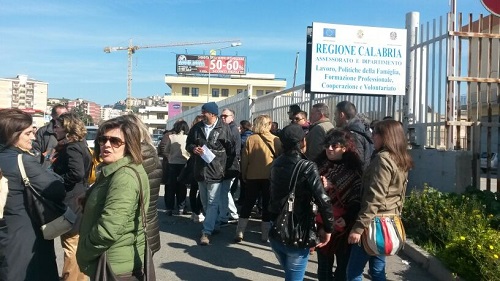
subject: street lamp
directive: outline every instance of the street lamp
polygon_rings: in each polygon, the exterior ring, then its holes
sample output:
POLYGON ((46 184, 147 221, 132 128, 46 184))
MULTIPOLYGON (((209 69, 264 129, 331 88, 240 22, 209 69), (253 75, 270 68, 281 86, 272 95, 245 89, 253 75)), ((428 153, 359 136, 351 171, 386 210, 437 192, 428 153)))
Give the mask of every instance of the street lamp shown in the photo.
POLYGON ((211 87, 210 83, 211 71, 212 61, 213 57, 217 55, 217 51, 224 49, 241 46, 243 44, 240 42, 234 42, 227 46, 216 49, 211 49, 210 52, 209 56, 208 75, 208 85, 207 98, 207 102, 209 102, 209 100, 211 93, 211 87))

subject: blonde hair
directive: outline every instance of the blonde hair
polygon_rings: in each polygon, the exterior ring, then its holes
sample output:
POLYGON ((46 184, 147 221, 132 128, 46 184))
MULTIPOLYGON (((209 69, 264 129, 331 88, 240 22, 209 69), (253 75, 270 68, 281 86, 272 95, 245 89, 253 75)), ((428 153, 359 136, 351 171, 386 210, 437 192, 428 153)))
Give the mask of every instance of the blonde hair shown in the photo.
POLYGON ((66 139, 70 142, 76 142, 84 140, 87 132, 84 122, 75 114, 71 112, 67 113, 63 113, 56 119, 60 122, 63 129, 66 134, 66 139))
POLYGON ((260 115, 254 119, 253 132, 255 133, 262 134, 268 132, 270 132, 272 121, 270 116, 266 114, 262 114, 264 115, 260 115))

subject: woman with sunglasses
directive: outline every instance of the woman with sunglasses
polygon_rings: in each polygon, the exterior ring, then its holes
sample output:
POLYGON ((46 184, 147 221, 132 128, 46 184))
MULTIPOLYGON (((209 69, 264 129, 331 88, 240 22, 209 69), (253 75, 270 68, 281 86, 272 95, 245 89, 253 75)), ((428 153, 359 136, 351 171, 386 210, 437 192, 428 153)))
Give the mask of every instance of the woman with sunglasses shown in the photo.
POLYGON ((86 193, 88 186, 88 178, 92 163, 92 159, 85 137, 87 133, 84 123, 73 113, 64 113, 57 118, 53 127, 59 144, 55 147, 56 153, 52 153, 52 169, 63 178, 66 190, 66 195, 65 202, 77 215, 77 220, 73 227, 73 229, 61 236, 61 245, 64 251, 64 262, 62 272, 62 279, 67 280, 83 281, 88 279, 80 270, 76 260, 76 251, 79 237, 78 231, 82 213, 80 207, 77 203, 77 199, 86 193))
MULTIPOLYGON (((338 129, 332 129, 326 133, 324 144, 325 150, 314 163, 318 163, 319 172, 322 177, 327 195, 330 197, 334 219, 334 231, 331 236, 330 240, 326 246, 316 250, 318 253, 318 267, 317 272, 319 281, 346 280, 346 269, 349 259, 350 249, 347 239, 351 228, 359 211, 361 190, 362 161, 358 155, 355 142, 353 136, 348 130, 338 129), (336 268, 334 275, 332 268, 336 258, 336 268)), ((317 216, 316 219, 318 227, 318 232, 324 232, 321 216, 317 216)))
POLYGON ((80 269, 94 281, 96 273, 98 260, 103 253, 107 251, 107 260, 112 270, 120 280, 142 280, 146 237, 142 224, 140 195, 141 191, 144 199, 143 208, 149 207, 150 191, 148 177, 142 165, 141 142, 141 133, 139 127, 133 122, 120 118, 115 118, 104 122, 98 127, 94 153, 94 158, 102 162, 97 180, 87 192, 80 230, 80 238, 77 253, 77 258, 80 269))
POLYGON ((65 189, 64 184, 57 175, 43 168, 31 152, 35 137, 32 126, 32 116, 17 109, 2 109, 0 113, 0 168, 4 176, 8 181, 8 197, 5 203, 3 219, 0 219, 0 280, 18 281, 45 280, 50 281, 59 280, 54 245, 54 240, 45 240, 39 226, 35 225, 28 214, 28 206, 25 202, 25 189, 18 163, 18 156, 22 155, 24 168, 32 186, 48 199, 61 203, 65 196, 65 189))
POLYGON ((371 279, 375 281, 386 280, 385 271, 385 256, 369 256, 360 243, 362 234, 368 226, 373 218, 378 215, 400 215, 407 183, 408 172, 413 166, 413 161, 407 149, 407 141, 403 127, 399 121, 393 120, 385 120, 375 123, 373 134, 373 139, 375 151, 369 164, 362 177, 362 193, 360 210, 357 216, 348 238, 348 243, 352 244, 351 251, 347 268, 347 280, 362 280, 363 271, 367 262, 370 261, 370 269, 371 279))

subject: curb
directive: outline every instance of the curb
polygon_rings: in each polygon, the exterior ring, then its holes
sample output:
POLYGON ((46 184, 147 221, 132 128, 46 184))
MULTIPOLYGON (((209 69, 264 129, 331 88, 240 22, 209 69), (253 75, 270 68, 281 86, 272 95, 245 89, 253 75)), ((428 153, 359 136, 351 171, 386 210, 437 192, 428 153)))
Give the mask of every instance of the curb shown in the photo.
POLYGON ((444 265, 443 263, 420 247, 414 243, 411 239, 407 239, 405 245, 402 250, 405 255, 406 255, 428 272, 435 278, 440 281, 451 281, 449 280, 458 281, 465 281, 454 274, 448 269, 444 265))

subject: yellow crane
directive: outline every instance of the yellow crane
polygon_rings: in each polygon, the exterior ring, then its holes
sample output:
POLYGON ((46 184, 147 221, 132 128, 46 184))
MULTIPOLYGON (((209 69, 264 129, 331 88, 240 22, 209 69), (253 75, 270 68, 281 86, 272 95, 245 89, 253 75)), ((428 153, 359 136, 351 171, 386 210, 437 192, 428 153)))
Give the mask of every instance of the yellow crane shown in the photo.
POLYGON ((235 40, 209 41, 195 42, 183 42, 160 45, 156 45, 138 46, 132 44, 132 39, 130 39, 128 46, 122 47, 105 47, 104 50, 105 53, 110 53, 116 51, 124 50, 128 51, 128 61, 127 84, 127 94, 126 105, 127 111, 131 111, 132 85, 132 64, 133 60, 132 59, 133 55, 136 51, 140 49, 155 48, 163 48, 184 46, 203 45, 217 44, 228 43, 238 43, 241 41, 237 39, 235 40))

